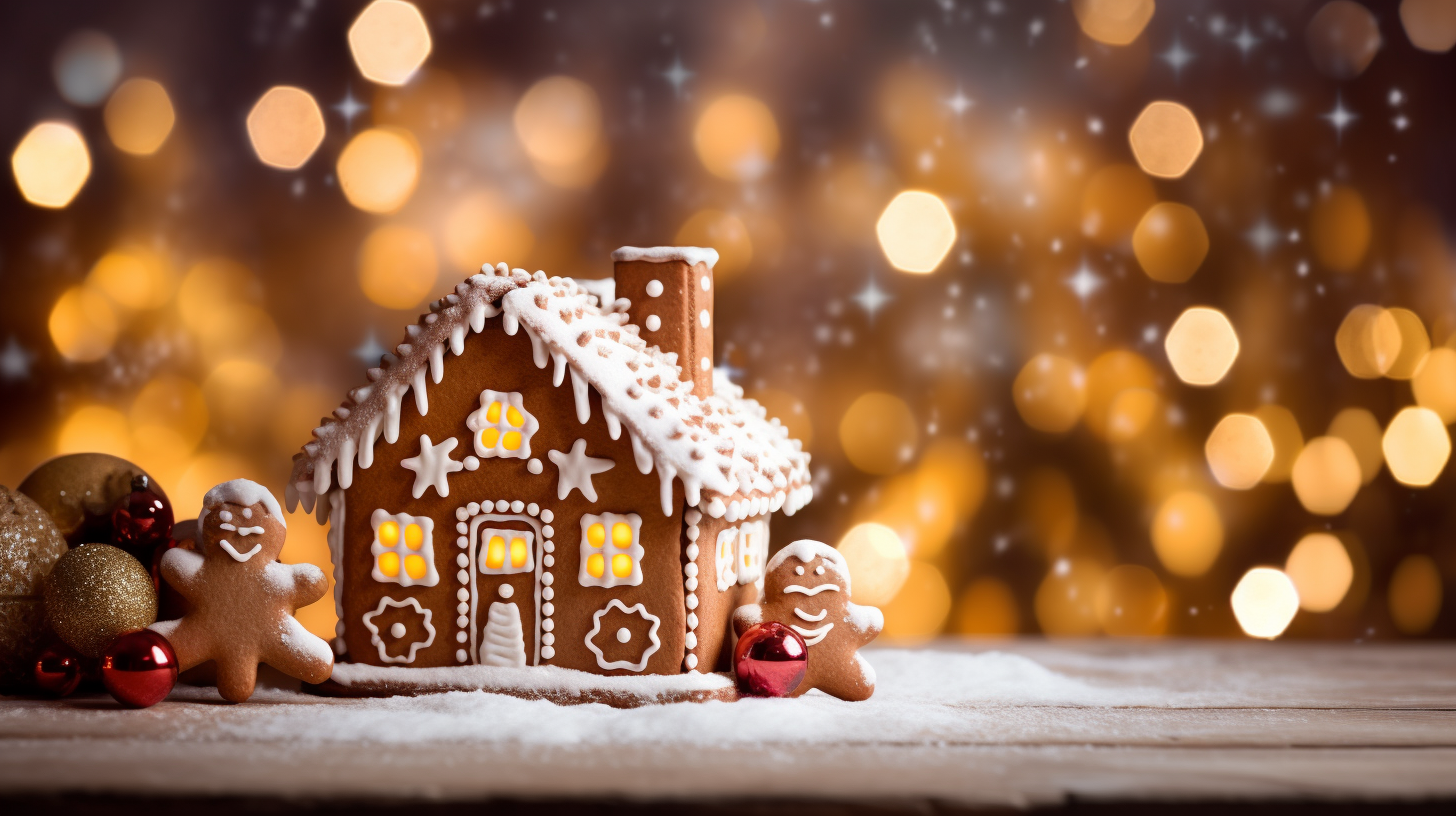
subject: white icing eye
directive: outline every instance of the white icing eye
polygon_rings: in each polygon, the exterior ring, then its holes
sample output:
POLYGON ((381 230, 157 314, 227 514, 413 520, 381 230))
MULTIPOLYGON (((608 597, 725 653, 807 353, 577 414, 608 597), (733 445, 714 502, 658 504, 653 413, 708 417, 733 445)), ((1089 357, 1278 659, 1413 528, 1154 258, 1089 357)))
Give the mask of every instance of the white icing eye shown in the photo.
POLYGON ((245 519, 250 519, 253 514, 251 508, 247 507, 242 509, 242 514, 245 519))
POLYGON ((801 576, 805 574, 805 570, 803 566, 799 566, 795 568, 795 574, 801 576))
POLYGON ((224 510, 219 512, 218 516, 221 521, 226 522, 230 522, 233 518, 232 514, 228 511, 224 510))
POLYGON ((815 569, 815 574, 821 576, 825 574, 825 567, 821 565, 815 569))

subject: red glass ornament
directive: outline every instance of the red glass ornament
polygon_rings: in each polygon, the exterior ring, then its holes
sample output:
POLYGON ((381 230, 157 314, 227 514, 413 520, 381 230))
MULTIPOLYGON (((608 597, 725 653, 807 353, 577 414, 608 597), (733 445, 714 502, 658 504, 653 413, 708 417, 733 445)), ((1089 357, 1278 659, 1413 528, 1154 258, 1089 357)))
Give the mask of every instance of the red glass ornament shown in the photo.
POLYGON ((767 621, 749 628, 739 639, 734 651, 734 669, 740 693, 747 696, 768 697, 782 697, 791 694, 801 683, 807 671, 807 646, 802 638, 789 627, 774 621, 767 621))
POLYGON ((174 521, 173 512, 168 502, 150 488, 147 475, 138 475, 133 478, 131 492, 119 501, 112 514, 112 544, 135 556, 145 565, 151 565, 153 550, 169 540, 174 521))
POLYGON ((64 697, 74 692, 82 680, 83 673, 81 656, 64 644, 56 644, 47 647, 38 657, 34 666, 33 677, 36 684, 43 693, 57 698, 64 697))
POLYGON ((174 650, 166 638, 154 631, 143 629, 121 635, 106 648, 100 662, 102 680, 108 692, 121 703, 129 707, 142 708, 151 706, 165 698, 175 685, 178 675, 178 664, 174 650))

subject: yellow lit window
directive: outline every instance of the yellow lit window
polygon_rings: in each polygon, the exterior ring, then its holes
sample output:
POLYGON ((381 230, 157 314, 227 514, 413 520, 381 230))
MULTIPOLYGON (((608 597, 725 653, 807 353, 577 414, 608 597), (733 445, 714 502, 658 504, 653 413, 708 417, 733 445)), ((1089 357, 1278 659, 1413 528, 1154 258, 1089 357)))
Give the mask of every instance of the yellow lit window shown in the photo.
POLYGON ((738 527, 730 527, 718 533, 715 554, 715 570, 717 587, 719 591, 725 591, 732 587, 737 581, 737 575, 735 559, 739 532, 738 527))
POLYGON ((434 586, 439 582, 434 564, 432 541, 433 519, 429 517, 418 517, 405 514, 392 514, 378 508, 370 517, 374 535, 371 551, 374 560, 372 576, 376 581, 411 586, 434 586))
POLYGON ((475 454, 483 458, 512 458, 527 459, 531 458, 530 441, 539 426, 538 421, 524 407, 520 392, 499 392, 487 389, 480 394, 480 408, 470 414, 465 422, 473 434, 475 454))
POLYGON ((607 513, 599 515, 584 515, 581 520, 582 530, 579 581, 582 586, 595 587, 637 586, 642 583, 641 561, 644 551, 640 543, 641 519, 637 514, 619 514, 607 513))
POLYGON ((515 574, 533 571, 535 566, 534 553, 534 532, 527 530, 481 528, 478 532, 478 541, 477 563, 479 571, 484 574, 497 575, 515 574))
POLYGON ((744 585, 758 581, 763 577, 768 550, 768 524, 763 521, 750 521, 739 525, 736 548, 735 567, 738 583, 744 585))

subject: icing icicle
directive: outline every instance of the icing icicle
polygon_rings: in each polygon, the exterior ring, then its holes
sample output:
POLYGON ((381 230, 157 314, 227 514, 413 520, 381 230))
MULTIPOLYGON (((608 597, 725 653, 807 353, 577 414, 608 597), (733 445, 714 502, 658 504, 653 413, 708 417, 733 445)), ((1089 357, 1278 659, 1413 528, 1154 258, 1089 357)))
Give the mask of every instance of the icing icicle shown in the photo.
POLYGON ((415 373, 413 380, 413 386, 415 397, 416 406, 420 415, 424 416, 428 414, 428 400, 426 392, 426 378, 427 372, 425 368, 420 368, 415 373))
POLYGON ((578 373, 577 368, 573 366, 570 370, 572 386, 577 416, 580 423, 585 425, 590 419, 590 406, 587 381, 578 373))

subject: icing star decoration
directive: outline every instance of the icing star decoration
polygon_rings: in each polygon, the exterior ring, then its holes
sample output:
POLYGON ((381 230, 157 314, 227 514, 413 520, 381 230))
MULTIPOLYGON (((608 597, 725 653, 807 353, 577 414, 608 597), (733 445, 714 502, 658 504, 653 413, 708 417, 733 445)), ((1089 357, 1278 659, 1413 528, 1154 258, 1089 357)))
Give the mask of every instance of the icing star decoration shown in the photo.
POLYGON ((166 637, 176 652, 179 669, 183 671, 211 660, 217 665, 217 687, 224 700, 241 703, 253 694, 258 665, 264 662, 288 675, 309 683, 319 683, 331 676, 333 653, 326 641, 308 632, 293 615, 294 611, 325 596, 328 584, 322 570, 310 564, 285 565, 276 560, 284 547, 286 532, 282 512, 273 496, 265 488, 247 480, 236 480, 214 487, 206 496, 198 523, 197 550, 178 548, 167 550, 160 563, 161 576, 188 601, 188 612, 180 619, 154 623, 151 628, 166 637), (247 551, 232 546, 244 525, 249 529, 247 551))
POLYGON ((558 486, 558 499, 565 499, 573 489, 578 489, 588 501, 597 502, 597 494, 592 483, 592 476, 612 469, 615 464, 613 460, 588 457, 585 453, 586 443, 585 439, 577 439, 569 452, 548 451, 548 456, 553 463, 557 465, 559 473, 558 486))
POLYGON ((460 471, 465 468, 465 463, 450 459, 449 454, 458 445, 458 439, 451 437, 438 444, 433 444, 429 436, 423 433, 420 438, 421 449, 419 456, 403 459, 401 464, 404 468, 414 471, 416 476, 412 491, 413 498, 419 499, 433 485, 441 498, 449 495, 448 474, 460 471))

